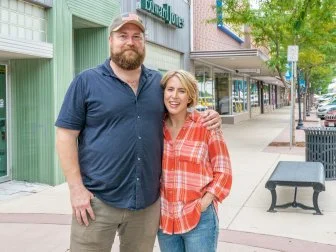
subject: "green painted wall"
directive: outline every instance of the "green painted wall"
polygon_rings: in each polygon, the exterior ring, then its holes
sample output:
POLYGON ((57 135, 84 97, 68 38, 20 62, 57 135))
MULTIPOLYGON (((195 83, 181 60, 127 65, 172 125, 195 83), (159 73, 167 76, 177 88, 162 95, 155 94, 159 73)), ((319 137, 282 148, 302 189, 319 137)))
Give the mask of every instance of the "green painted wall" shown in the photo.
POLYGON ((13 179, 17 180, 30 181, 52 184, 55 183, 53 168, 54 158, 54 133, 53 122, 54 118, 52 113, 54 104, 53 101, 52 73, 51 60, 39 60, 34 59, 30 60, 11 60, 11 88, 12 94, 11 98, 12 104, 12 159, 13 179))
POLYGON ((75 75, 86 69, 94 67, 102 63, 102 60, 107 58, 109 54, 108 53, 106 41, 107 41, 108 28, 93 28, 89 29, 75 29, 74 34, 74 49, 75 63, 74 61, 75 69, 75 75))
POLYGON ((56 2, 63 2, 65 1, 70 12, 74 15, 93 22, 99 24, 106 26, 109 26, 114 16, 120 13, 120 7, 119 0, 101 0, 97 1, 87 0, 65 0, 61 1, 53 1, 56 2))
POLYGON ((54 50, 54 59, 10 60, 11 71, 12 125, 12 167, 13 179, 45 183, 53 185, 61 183, 64 179, 55 150, 55 129, 54 124, 60 109, 66 91, 75 74, 88 66, 94 66, 104 61, 108 56, 108 27, 111 21, 120 11, 119 1, 113 0, 92 1, 88 0, 60 0, 54 2, 54 7, 48 10, 48 42, 53 44, 54 50), (98 24, 99 28, 81 29, 74 30, 72 26, 73 15, 98 24))

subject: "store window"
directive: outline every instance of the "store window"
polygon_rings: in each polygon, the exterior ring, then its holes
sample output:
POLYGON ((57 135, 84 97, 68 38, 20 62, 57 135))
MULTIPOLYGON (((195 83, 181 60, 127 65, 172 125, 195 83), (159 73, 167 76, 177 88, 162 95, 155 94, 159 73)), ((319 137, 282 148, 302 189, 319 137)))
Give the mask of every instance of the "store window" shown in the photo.
POLYGON ((254 80, 252 80, 250 87, 250 95, 251 107, 258 107, 260 106, 259 91, 258 85, 256 81, 254 80))
POLYGON ((200 65, 195 67, 195 76, 198 82, 199 96, 198 104, 196 108, 199 110, 213 109, 215 108, 214 86, 212 76, 212 70, 209 66, 200 65))
POLYGON ((243 78, 245 77, 238 76, 234 76, 233 78, 232 91, 232 99, 233 113, 241 113, 247 111, 247 96, 248 92, 247 87, 247 83, 246 79, 243 78))
POLYGON ((271 86, 271 104, 273 109, 277 108, 276 107, 277 99, 276 90, 276 86, 272 85, 271 86))
POLYGON ((263 104, 266 105, 270 104, 270 88, 268 84, 264 84, 263 91, 263 104))
POLYGON ((218 69, 214 69, 214 76, 216 91, 216 105, 215 107, 218 112, 222 115, 226 115, 231 114, 232 102, 230 94, 229 84, 230 82, 230 77, 229 73, 223 71, 218 69))

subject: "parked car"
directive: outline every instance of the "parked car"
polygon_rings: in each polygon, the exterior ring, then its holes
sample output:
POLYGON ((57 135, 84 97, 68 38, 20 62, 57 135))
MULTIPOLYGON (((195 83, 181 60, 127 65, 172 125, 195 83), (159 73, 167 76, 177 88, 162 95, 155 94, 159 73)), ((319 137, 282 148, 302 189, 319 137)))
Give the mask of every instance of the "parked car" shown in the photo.
POLYGON ((334 93, 327 93, 329 94, 325 94, 321 96, 318 98, 317 98, 315 106, 316 106, 317 109, 318 107, 321 103, 322 103, 330 101, 335 99, 336 98, 336 94, 334 93))
POLYGON ((330 103, 332 103, 335 99, 336 98, 331 98, 333 99, 326 100, 319 103, 317 107, 318 108, 322 107, 329 104, 330 103))
POLYGON ((317 111, 317 115, 319 118, 324 119, 326 114, 333 109, 336 108, 336 100, 334 100, 334 101, 324 106, 318 108, 317 111))
POLYGON ((222 114, 229 114, 230 112, 230 104, 231 100, 229 96, 224 96, 223 98, 219 100, 219 113, 222 114))
POLYGON ((334 107, 330 109, 325 116, 324 126, 327 127, 335 127, 336 125, 336 107, 334 107))

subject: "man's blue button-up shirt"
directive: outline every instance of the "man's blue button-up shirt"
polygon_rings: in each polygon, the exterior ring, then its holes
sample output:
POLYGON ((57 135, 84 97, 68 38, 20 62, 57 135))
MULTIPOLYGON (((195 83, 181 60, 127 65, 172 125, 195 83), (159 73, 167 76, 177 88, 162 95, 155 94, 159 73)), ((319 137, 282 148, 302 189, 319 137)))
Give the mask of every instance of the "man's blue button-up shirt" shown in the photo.
POLYGON ((117 208, 140 209, 147 207, 155 202, 159 196, 161 169, 161 163, 163 147, 163 118, 164 112, 163 91, 160 85, 161 76, 158 72, 145 68, 143 65, 137 94, 114 74, 111 68, 109 58, 105 63, 93 69, 86 70, 78 75, 71 84, 66 95, 59 115, 55 125, 58 127, 76 130, 80 131, 78 142, 79 164, 84 185, 97 197, 106 203, 117 208))

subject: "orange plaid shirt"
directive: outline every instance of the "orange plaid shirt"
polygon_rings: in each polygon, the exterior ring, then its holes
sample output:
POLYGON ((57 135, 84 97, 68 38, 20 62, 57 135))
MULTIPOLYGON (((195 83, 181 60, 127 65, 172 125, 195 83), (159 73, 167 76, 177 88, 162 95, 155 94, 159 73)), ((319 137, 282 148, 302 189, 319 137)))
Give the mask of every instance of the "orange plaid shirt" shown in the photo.
POLYGON ((202 126, 199 113, 193 112, 188 115, 184 125, 173 143, 170 133, 164 124, 164 141, 163 168, 161 180, 161 212, 160 227, 164 233, 171 234, 179 234, 187 232, 196 227, 200 219, 201 213, 201 199, 207 191, 215 195, 214 205, 217 211, 217 204, 227 197, 231 188, 232 178, 231 165, 229 155, 222 132, 220 129, 210 131, 202 126))

